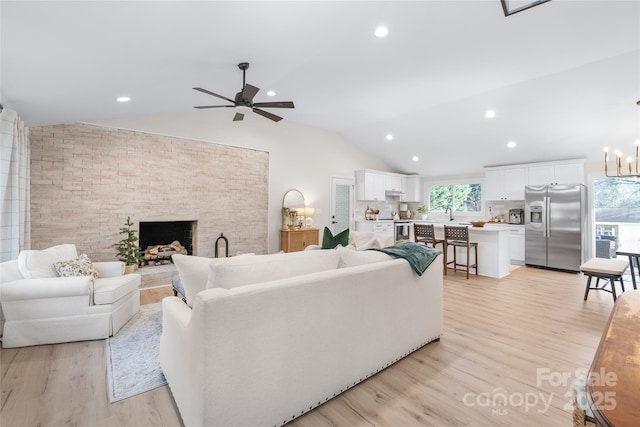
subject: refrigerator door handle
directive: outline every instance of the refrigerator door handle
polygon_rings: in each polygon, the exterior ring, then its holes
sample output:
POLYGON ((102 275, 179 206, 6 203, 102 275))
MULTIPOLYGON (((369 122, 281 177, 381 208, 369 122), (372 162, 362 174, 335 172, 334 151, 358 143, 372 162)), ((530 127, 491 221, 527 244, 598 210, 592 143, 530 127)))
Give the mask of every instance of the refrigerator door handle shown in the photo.
POLYGON ((545 237, 550 237, 550 227, 549 223, 550 215, 550 199, 547 195, 547 197, 544 197, 544 229, 545 237))

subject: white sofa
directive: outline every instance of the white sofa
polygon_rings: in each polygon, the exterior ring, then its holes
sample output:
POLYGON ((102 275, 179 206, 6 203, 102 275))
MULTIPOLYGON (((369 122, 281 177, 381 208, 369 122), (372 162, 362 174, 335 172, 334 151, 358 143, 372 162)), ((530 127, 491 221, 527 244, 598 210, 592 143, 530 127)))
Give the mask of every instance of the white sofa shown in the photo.
POLYGON ((124 274, 124 262, 92 262, 99 278, 91 276, 59 277, 53 263, 78 259, 75 244, 65 244, 39 251, 22 251, 17 260, 8 261, 0 264, 0 332, 3 348, 108 338, 115 334, 139 309, 140 301, 139 296, 140 274, 124 274))
MULTIPOLYGON (((362 231, 350 230, 349 233, 347 248, 358 250, 364 250, 374 248, 381 248, 390 246, 395 244, 394 236, 362 231)), ((323 245, 307 245, 304 250, 310 250, 321 249, 323 245)))
POLYGON ((442 254, 438 256, 421 276, 417 275, 404 259, 395 259, 376 251, 321 250, 282 254, 213 259, 173 256, 192 307, 175 296, 163 299, 163 330, 160 343, 160 363, 182 417, 185 426, 271 426, 284 424, 339 394, 430 342, 440 338, 442 331, 442 254))

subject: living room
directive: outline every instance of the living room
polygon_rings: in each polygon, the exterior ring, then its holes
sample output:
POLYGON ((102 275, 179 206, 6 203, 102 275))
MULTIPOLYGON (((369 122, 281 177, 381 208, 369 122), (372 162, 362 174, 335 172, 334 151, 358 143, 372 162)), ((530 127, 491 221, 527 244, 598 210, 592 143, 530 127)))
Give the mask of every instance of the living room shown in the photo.
MULTIPOLYGON (((30 130, 30 246, 36 250, 62 243, 74 243, 96 261, 113 261, 119 228, 129 215, 135 221, 198 221, 197 255, 211 257, 220 232, 229 238, 232 252, 278 253, 282 198, 287 190, 298 188, 315 211, 313 225, 321 229, 331 223, 331 177, 352 179, 356 170, 368 169, 420 175, 423 183, 483 179, 486 167, 583 158, 589 180, 603 177, 602 150, 608 144, 628 153, 640 133, 639 13, 639 1, 548 2, 506 17, 499 0, 480 2, 406 2, 348 2, 344 6, 316 2, 200 2, 182 7, 170 2, 125 5, 116 3, 2 2, 3 59, 0 104, 22 117, 30 130), (237 64, 249 60, 246 81, 262 88, 255 100, 268 102, 267 90, 277 89, 276 99, 293 100, 295 109, 264 109, 284 118, 277 123, 251 111, 237 122, 232 108, 192 109, 201 105, 225 105, 225 101, 191 89, 198 86, 232 98, 244 77, 237 64), (379 40, 372 31, 382 23, 389 27, 389 35, 379 40), (320 30, 329 21, 335 34, 325 37, 320 30), (130 95, 128 103, 117 103, 116 96, 130 95), (484 117, 488 109, 496 110, 493 118, 484 117), (505 147, 514 138, 516 148, 505 147)), ((472 310, 465 298, 479 302, 518 289, 523 297, 542 300, 533 305, 543 311, 518 313, 522 300, 508 298, 492 309, 513 305, 505 316, 491 318, 488 305, 471 317, 524 328, 507 336, 516 347, 521 335, 529 340, 514 358, 523 357, 545 336, 523 330, 539 316, 570 323, 571 328, 556 331, 551 320, 541 326, 559 335, 577 334, 570 344, 572 362, 552 349, 521 365, 513 376, 535 388, 535 368, 550 367, 559 372, 589 366, 612 304, 610 296, 592 295, 585 307, 581 300, 585 279, 579 275, 520 268, 505 281, 479 279, 482 290, 466 288, 471 284, 458 277, 445 278, 446 326, 450 334, 472 327, 455 313, 472 310), (562 287, 561 297, 578 304, 559 317, 564 305, 541 298, 553 283, 562 287)), ((484 369, 498 376, 500 367, 486 359, 502 360, 501 327, 487 328, 495 353, 486 355, 467 332, 456 336, 456 348, 438 350, 441 363, 474 347, 462 370, 484 369)), ((431 423, 512 424, 527 414, 520 407, 510 416, 479 415, 479 404, 458 419, 454 414, 465 405, 460 398, 440 401, 442 417, 431 423)), ((507 380, 477 384, 465 374, 446 385, 448 372, 429 388, 448 387, 447 396, 516 386, 507 380)), ((34 348, 28 358, 47 358, 53 352, 62 364, 76 351, 94 358, 98 349, 90 344, 34 348)), ((111 423, 126 425, 124 413, 146 412, 138 407, 146 398, 141 397, 133 403, 122 403, 111 423)), ((152 415, 137 418, 140 424, 164 424, 152 414, 171 399, 165 387, 163 401, 151 397, 152 415)), ((328 417, 340 425, 355 422, 346 412, 347 398, 332 404, 338 409, 328 417)), ((560 424, 567 413, 557 401, 550 424, 560 424)), ((322 424, 322 410, 297 422, 322 424)), ((411 420, 429 425, 428 413, 413 414, 411 420)), ((79 424, 110 423, 81 416, 79 424)), ((12 362, 26 353, 4 351, 12 362)), ((406 389, 391 399, 401 399, 410 392, 406 389)), ((562 392, 542 385, 544 393, 562 392)), ((434 364, 425 356, 415 363, 434 364)))

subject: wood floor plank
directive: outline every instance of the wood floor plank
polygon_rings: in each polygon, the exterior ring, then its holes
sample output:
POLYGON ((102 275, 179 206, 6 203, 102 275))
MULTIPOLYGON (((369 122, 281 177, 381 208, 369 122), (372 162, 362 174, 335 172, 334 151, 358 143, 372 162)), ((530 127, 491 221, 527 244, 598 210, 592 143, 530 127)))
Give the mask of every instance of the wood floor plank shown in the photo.
MULTIPOLYGON (((444 301, 444 332, 441 340, 423 347, 402 360, 291 422, 289 426, 460 426, 565 426, 571 424, 571 407, 568 391, 577 369, 589 367, 613 304, 611 295, 601 292, 590 292, 588 302, 582 301, 586 278, 581 275, 522 267, 513 269, 508 277, 500 280, 473 276, 467 281, 463 272, 445 276, 444 301), (502 395, 508 400, 500 406, 502 395)), ((108 402, 104 340, 1 350, 1 397, 0 424, 10 426, 182 426, 181 420, 167 386, 112 404, 108 402)), ((172 294, 170 286, 141 291, 141 304, 152 303, 172 294)))

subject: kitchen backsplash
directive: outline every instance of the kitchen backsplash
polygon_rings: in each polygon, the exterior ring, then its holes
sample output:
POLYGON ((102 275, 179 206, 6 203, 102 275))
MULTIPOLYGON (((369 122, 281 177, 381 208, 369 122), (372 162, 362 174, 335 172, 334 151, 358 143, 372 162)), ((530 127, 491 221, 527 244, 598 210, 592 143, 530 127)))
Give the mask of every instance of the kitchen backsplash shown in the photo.
POLYGON ((355 221, 365 221, 365 212, 368 206, 373 210, 379 210, 379 219, 391 219, 393 212, 399 212, 400 203, 407 204, 412 214, 412 219, 416 214, 416 210, 422 203, 410 202, 401 202, 396 198, 391 198, 397 200, 375 201, 356 201, 355 210, 355 221))
POLYGON ((509 219, 509 209, 524 209, 524 201, 504 201, 487 201, 485 214, 487 219, 493 218, 498 220, 502 219, 507 223, 509 219))
MULTIPOLYGON (((399 204, 402 203, 394 199, 382 201, 356 201, 355 216, 356 221, 365 221, 365 212, 368 206, 374 210, 380 210, 379 219, 391 219, 393 212, 399 212, 399 204)), ((524 200, 517 201, 487 201, 485 207, 485 213, 482 219, 489 220, 491 217, 497 220, 504 219, 504 223, 509 221, 509 209, 524 209, 524 200)), ((422 203, 418 203, 412 202, 407 204, 409 209, 412 213, 412 219, 417 216, 416 210, 422 203)), ((431 219, 437 220, 439 219, 444 220, 448 218, 448 214, 432 213, 431 219)))

